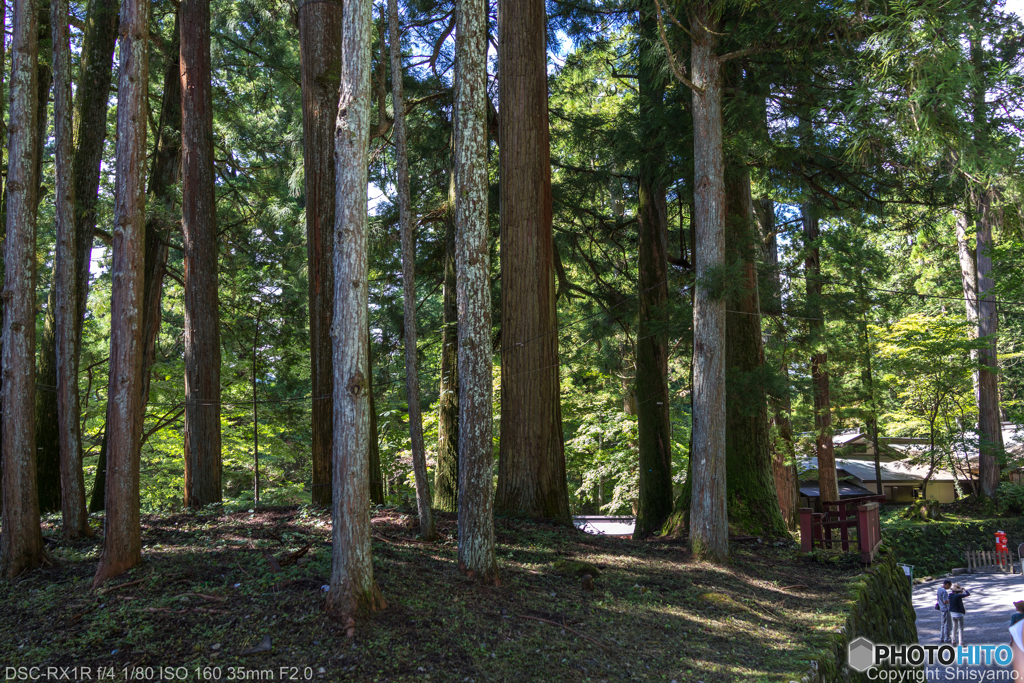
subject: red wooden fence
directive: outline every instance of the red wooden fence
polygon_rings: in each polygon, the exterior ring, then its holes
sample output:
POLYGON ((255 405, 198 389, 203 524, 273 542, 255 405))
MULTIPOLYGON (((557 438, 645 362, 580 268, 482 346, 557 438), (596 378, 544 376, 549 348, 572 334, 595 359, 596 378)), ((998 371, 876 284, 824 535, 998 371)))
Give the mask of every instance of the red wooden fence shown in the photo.
POLYGON ((885 496, 874 495, 846 499, 833 502, 822 502, 823 513, 816 513, 810 508, 799 509, 800 517, 801 545, 803 552, 810 552, 814 547, 831 548, 840 547, 844 552, 849 551, 854 543, 860 552, 862 562, 871 563, 881 540, 879 517, 879 504, 885 502, 885 496))

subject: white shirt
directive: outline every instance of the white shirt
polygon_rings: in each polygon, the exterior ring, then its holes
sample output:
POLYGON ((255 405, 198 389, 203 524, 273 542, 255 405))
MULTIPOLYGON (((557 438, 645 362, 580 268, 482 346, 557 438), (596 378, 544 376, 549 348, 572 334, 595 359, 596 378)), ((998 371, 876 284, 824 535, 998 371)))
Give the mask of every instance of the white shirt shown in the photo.
POLYGON ((1024 643, 1022 643, 1022 630, 1024 630, 1024 620, 1018 622, 1009 628, 1009 632, 1014 643, 1020 649, 1024 652, 1024 643))

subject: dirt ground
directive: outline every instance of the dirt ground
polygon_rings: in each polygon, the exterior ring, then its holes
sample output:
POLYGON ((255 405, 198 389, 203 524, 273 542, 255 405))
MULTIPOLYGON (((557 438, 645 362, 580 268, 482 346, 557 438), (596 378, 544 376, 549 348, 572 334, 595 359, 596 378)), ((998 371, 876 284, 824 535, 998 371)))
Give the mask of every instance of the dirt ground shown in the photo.
POLYGON ((96 591, 90 590, 100 541, 60 542, 55 520, 47 520, 45 532, 53 565, 0 586, 0 666, 37 668, 42 680, 142 680, 513 681, 788 681, 799 678, 845 617, 846 584, 862 570, 849 556, 801 558, 792 543, 733 540, 733 565, 722 567, 692 561, 682 540, 633 541, 588 535, 557 525, 512 519, 496 519, 501 588, 481 587, 457 571, 455 516, 439 518, 440 543, 427 544, 414 539, 415 519, 395 509, 376 509, 373 514, 375 575, 389 606, 361 624, 352 640, 324 614, 325 591, 330 576, 329 515, 295 507, 235 513, 209 512, 143 516, 143 564, 96 591), (594 591, 584 590, 580 573, 596 573, 594 591))

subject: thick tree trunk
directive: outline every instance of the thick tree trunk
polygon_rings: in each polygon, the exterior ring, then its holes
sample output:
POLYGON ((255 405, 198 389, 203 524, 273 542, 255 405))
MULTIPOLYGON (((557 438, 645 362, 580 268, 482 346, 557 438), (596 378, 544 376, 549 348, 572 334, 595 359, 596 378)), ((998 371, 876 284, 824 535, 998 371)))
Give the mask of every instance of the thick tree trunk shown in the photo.
POLYGON ((981 191, 977 209, 977 236, 976 249, 978 305, 978 337, 989 337, 988 345, 980 350, 979 359, 982 367, 978 377, 979 449, 979 481, 981 495, 986 498, 996 497, 1001 475, 1000 457, 1003 450, 998 378, 997 343, 998 322, 995 299, 991 292, 994 283, 990 275, 992 268, 993 226, 998 220, 995 191, 990 188, 981 191))
POLYGON ((726 489, 725 298, 711 283, 721 279, 725 253, 725 191, 720 63, 715 53, 718 25, 707 2, 694 7, 692 25, 698 27, 692 43, 692 81, 699 90, 693 92, 695 182, 696 278, 694 306, 693 417, 691 460, 692 478, 689 529, 690 548, 695 556, 717 562, 728 561, 728 526, 726 489))
POLYGON ((443 294, 443 318, 441 350, 437 458, 434 485, 434 507, 447 512, 457 512, 458 497, 459 399, 458 364, 458 329, 456 299, 456 227, 454 217, 455 194, 453 184, 449 201, 449 211, 445 218, 445 256, 443 294))
POLYGON ((499 0, 498 25, 500 133, 501 311, 502 339, 500 449, 496 508, 504 512, 557 519, 570 524, 560 403, 558 344, 553 251, 546 47, 546 16, 544 0, 499 0))
POLYGON ((740 266, 741 283, 727 303, 725 351, 727 374, 726 442, 728 509, 730 527, 741 533, 762 536, 783 536, 787 534, 786 524, 780 513, 780 504, 773 476, 766 394, 763 386, 764 362, 756 256, 759 243, 752 213, 749 171, 741 163, 730 164, 726 179, 727 214, 726 219, 727 258, 740 266))
MULTIPOLYGON (((0 194, 0 241, 6 244, 7 196, 6 181, 3 181, 3 190, 0 194)), ((0 103, 3 101, 6 49, 0 49, 0 103)), ((0 514, 2 514, 3 491, 2 478, 3 467, 2 426, 0 426, 0 514)), ((0 0, 0 28, 3 32, 1 35, 7 36, 6 12, 6 0, 0 0)), ((8 141, 8 130, 3 109, 0 105, 0 140, 8 141)), ((4 249, 0 247, 0 280, 4 278, 3 255, 4 249)), ((2 324, 4 306, 2 297, 0 297, 0 329, 2 324)), ((2 372, 0 372, 0 397, 2 397, 2 372)), ((2 402, 0 402, 0 425, 2 425, 2 402)), ((0 340, 0 356, 2 356, 2 340, 0 340)), ((3 175, 7 175, 6 167, 3 167, 3 175)), ((2 166, 2 159, 0 159, 0 166, 2 166)))
MULTIPOLYGON (((978 351, 980 370, 977 379, 977 392, 979 451, 979 493, 982 498, 995 498, 1000 480, 1000 459, 1003 449, 999 403, 998 371, 996 334, 998 330, 995 300, 990 291, 995 284, 989 275, 992 267, 993 227, 1000 221, 996 205, 997 190, 985 181, 980 182, 971 179, 976 236, 975 254, 977 293, 978 336, 991 338, 986 346, 978 351)), ((974 134, 979 157, 985 154, 986 146, 992 142, 992 125, 988 113, 986 60, 979 21, 969 43, 970 56, 974 74, 971 91, 974 134)), ((980 21, 982 9, 978 8, 974 11, 980 21)))
MULTIPOLYGON (((788 529, 795 530, 798 524, 799 492, 799 481, 795 458, 794 438, 790 416, 791 406, 788 394, 777 404, 772 421, 778 433, 771 452, 772 462, 772 473, 781 516, 788 529)), ((782 375, 788 386, 789 374, 789 364, 784 360, 780 369, 782 375)))
MULTIPOLYGON (((771 470, 782 519, 790 530, 795 530, 798 522, 799 492, 798 472, 796 468, 794 440, 791 419, 791 399, 788 392, 768 400, 774 434, 770 436, 771 470)), ((778 362, 779 373, 783 380, 783 386, 789 388, 789 365, 785 340, 786 331, 782 316, 784 312, 781 277, 779 270, 777 232, 774 200, 765 195, 752 205, 760 227, 761 249, 768 276, 767 300, 760 303, 761 310, 776 316, 773 333, 779 354, 777 359, 769 355, 771 363, 778 362)))
POLYGON ((75 149, 73 164, 75 207, 76 261, 78 309, 75 328, 76 354, 80 354, 82 330, 87 305, 92 243, 97 219, 98 191, 103 150, 107 132, 107 114, 113 70, 113 57, 117 34, 119 8, 117 0, 90 0, 88 7, 80 57, 79 80, 75 93, 74 137, 75 149))
POLYGON ((183 0, 180 9, 180 68, 182 108, 182 225, 183 240, 185 397, 184 439, 184 502, 187 507, 196 508, 222 501, 221 473, 220 372, 221 357, 219 327, 218 274, 218 252, 213 164, 213 117, 210 52, 210 0, 183 0))
MULTIPOLYGON (((80 358, 84 318, 87 307, 93 234, 96 225, 99 182, 102 159, 107 130, 107 112, 113 69, 113 55, 117 34, 119 8, 117 0, 90 0, 88 7, 80 57, 78 86, 75 91, 74 137, 75 151, 72 164, 75 202, 75 217, 77 308, 75 323, 75 347, 76 359, 80 358)), ((89 507, 94 512, 103 509, 106 440, 104 436, 101 446, 101 461, 98 467, 89 507)))
POLYGON ((823 337, 825 330, 821 302, 822 289, 819 238, 819 221, 810 205, 805 204, 801 209, 804 229, 805 270, 807 293, 807 314, 811 335, 811 343, 815 349, 810 359, 811 368, 819 491, 821 501, 839 501, 834 451, 830 402, 830 379, 827 367, 827 353, 823 337))
POLYGON ((4 453, 2 517, 3 532, 0 536, 0 574, 8 580, 41 565, 44 561, 36 477, 35 420, 35 244, 37 184, 35 178, 37 148, 36 135, 38 27, 36 3, 29 0, 14 0, 13 14, 9 157, 7 185, 7 220, 5 246, 4 303, 2 362, 4 379, 2 389, 2 449, 4 453))
MULTIPOLYGON (((661 63, 645 51, 639 58, 638 77, 642 156, 639 172, 639 219, 638 280, 639 322, 636 346, 636 384, 639 454, 639 497, 634 537, 639 538, 658 531, 672 511, 673 496, 670 409, 668 385, 668 321, 667 216, 664 149, 664 82, 661 63)), ((659 45, 654 3, 649 1, 640 12, 640 50, 659 45)))
POLYGON ((357 617, 386 605, 374 578, 370 534, 369 493, 369 443, 370 429, 368 345, 367 197, 370 91, 371 0, 348 0, 342 23, 341 85, 335 136, 336 179, 334 241, 338 247, 334 252, 333 384, 334 408, 333 481, 332 513, 333 531, 332 574, 326 609, 352 636, 357 617))
MULTIPOLYGON (((968 235, 968 218, 964 212, 958 211, 955 216, 958 258, 960 266, 966 318, 970 326, 970 333, 972 338, 976 338, 978 333, 979 307, 977 273, 974 243, 976 239, 968 235)), ((976 366, 973 370, 973 382, 976 405, 979 399, 979 377, 980 371, 976 366)), ((972 362, 977 364, 980 352, 973 348, 970 352, 972 362)))
POLYGON ((75 335, 77 308, 76 240, 74 218, 74 189, 72 173, 72 114, 71 61, 68 21, 68 0, 52 0, 51 26, 53 35, 55 171, 55 206, 57 245, 55 259, 55 302, 58 427, 60 436, 61 502, 63 535, 69 539, 93 535, 87 520, 81 454, 78 391, 78 360, 75 335))
POLYGON ((878 495, 884 495, 880 462, 881 455, 878 431, 878 408, 875 393, 872 357, 866 312, 860 324, 864 351, 864 367, 862 373, 862 384, 867 395, 868 413, 865 418, 865 423, 872 441, 876 482, 876 491, 878 495))
MULTIPOLYGON (((60 471, 60 437, 58 424, 57 366, 56 351, 57 337, 55 316, 56 292, 52 285, 48 295, 37 369, 37 382, 43 389, 36 392, 36 423, 37 484, 41 512, 53 512, 61 509, 60 471)), ((52 46, 49 1, 43 0, 38 6, 40 51, 36 82, 37 94, 37 151, 35 173, 37 188, 35 199, 37 212, 43 193, 43 168, 48 128, 48 108, 52 75, 50 47, 52 46)), ((50 281, 56 282, 55 271, 50 281)))
POLYGON ((381 504, 385 502, 384 495, 383 478, 380 459, 377 412, 376 414, 373 375, 373 355, 371 339, 368 334, 367 341, 367 351, 369 406, 370 418, 369 455, 369 489, 370 501, 375 504, 381 504))
POLYGON ((337 77, 339 67, 342 5, 335 2, 303 3, 299 12, 299 32, 303 118, 306 220, 308 259, 311 377, 312 387, 312 458, 313 472, 312 501, 315 506, 327 507, 331 505, 332 402, 333 375, 330 328, 333 311, 333 229, 335 217, 335 177, 333 136, 338 104, 337 77))
POLYGON ((401 234, 403 277, 404 333, 407 398, 414 474, 417 494, 420 533, 424 540, 433 541, 436 535, 432 513, 424 443, 417 362, 417 347, 415 273, 415 241, 409 183, 408 156, 404 112, 402 55, 399 28, 398 0, 388 0, 390 58, 392 70, 392 91, 394 114, 393 126, 397 165, 396 172, 401 234))
POLYGON ((488 199, 487 154, 487 58, 488 6, 485 0, 459 0, 456 9, 456 60, 454 121, 457 246, 458 351, 459 403, 459 471, 458 554, 460 570, 488 584, 498 584, 493 517, 492 364, 490 284, 487 213, 488 199))
MULTIPOLYGON (((142 389, 138 417, 138 429, 142 433, 151 380, 151 369, 154 363, 156 342, 162 320, 161 300, 168 253, 166 240, 171 230, 177 227, 171 190, 177 184, 181 162, 181 89, 178 42, 179 30, 176 22, 173 41, 168 47, 164 69, 164 86, 159 124, 159 133, 149 180, 150 211, 146 223, 142 314, 143 354, 141 370, 142 389)), ((104 509, 107 453, 111 406, 108 401, 105 428, 101 443, 95 482, 90 501, 90 512, 97 512, 104 509)))
POLYGON ((139 457, 143 346, 142 341, 143 245, 145 234, 145 175, 148 81, 149 4, 140 0, 123 0, 121 11, 120 63, 118 85, 115 208, 112 251, 112 283, 110 365, 108 392, 109 409, 105 532, 101 558, 93 583, 94 588, 141 562, 141 542, 139 520, 139 457))

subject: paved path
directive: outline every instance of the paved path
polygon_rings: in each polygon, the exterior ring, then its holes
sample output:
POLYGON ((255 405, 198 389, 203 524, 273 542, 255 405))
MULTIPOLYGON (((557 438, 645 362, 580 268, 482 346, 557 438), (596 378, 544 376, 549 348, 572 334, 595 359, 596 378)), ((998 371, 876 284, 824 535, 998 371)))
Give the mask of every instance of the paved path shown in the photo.
MULTIPOLYGON (((1013 601, 1024 599, 1024 578, 1019 574, 973 574, 968 575, 948 577, 971 591, 971 595, 964 599, 966 612, 965 623, 965 644, 1003 644, 1009 641, 1008 629, 1009 619, 1014 611, 1013 601)), ((940 622, 937 612, 934 608, 936 592, 944 578, 914 586, 913 601, 917 616, 917 625, 920 644, 938 643, 940 622)))
MULTIPOLYGON (((1013 601, 1024 599, 1024 577, 1018 574, 976 574, 948 577, 952 581, 960 584, 972 592, 964 601, 966 611, 964 643, 973 645, 988 644, 1000 645, 1009 643, 1008 625, 1010 617, 1014 611, 1013 601)), ((917 627, 920 644, 938 643, 940 628, 939 612, 935 610, 936 592, 944 578, 915 586, 913 592, 913 603, 917 616, 917 627)), ((971 680, 962 669, 956 678, 946 678, 944 667, 930 667, 940 670, 934 674, 930 671, 928 680, 971 680)), ((973 670, 982 669, 987 667, 968 667, 973 670)))

